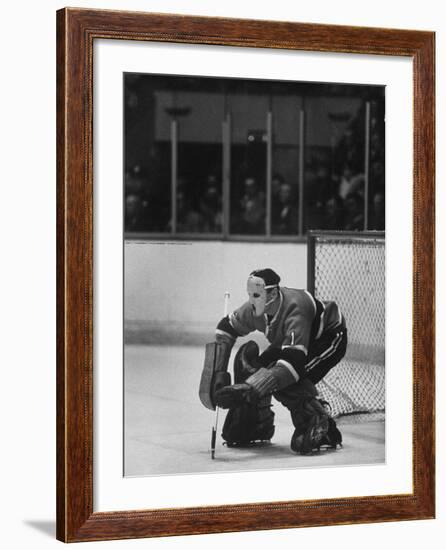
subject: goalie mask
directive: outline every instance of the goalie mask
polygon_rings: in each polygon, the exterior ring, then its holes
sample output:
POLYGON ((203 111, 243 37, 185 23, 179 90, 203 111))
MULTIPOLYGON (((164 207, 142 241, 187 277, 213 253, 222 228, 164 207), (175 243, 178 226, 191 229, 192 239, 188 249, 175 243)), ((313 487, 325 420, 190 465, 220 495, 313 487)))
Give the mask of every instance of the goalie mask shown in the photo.
MULTIPOLYGON (((249 298, 249 302, 253 308, 255 316, 260 316, 264 314, 266 307, 274 301, 276 297, 268 298, 268 293, 271 289, 278 288, 278 283, 266 284, 270 281, 265 281, 257 272, 253 272, 249 277, 247 283, 247 290, 249 298)), ((275 274, 278 280, 281 279, 275 274)))

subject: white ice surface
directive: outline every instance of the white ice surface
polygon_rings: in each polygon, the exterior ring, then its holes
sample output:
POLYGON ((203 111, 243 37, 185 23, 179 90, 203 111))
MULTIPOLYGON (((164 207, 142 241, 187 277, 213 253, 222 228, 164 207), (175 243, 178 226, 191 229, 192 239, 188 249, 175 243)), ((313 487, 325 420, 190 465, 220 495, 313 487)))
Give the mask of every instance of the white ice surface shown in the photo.
MULTIPOLYGON (((125 402, 124 434, 125 476, 144 476, 153 475, 266 470, 384 463, 384 422, 343 423, 341 427, 344 439, 343 449, 336 451, 324 451, 314 456, 298 456, 291 452, 289 444, 293 428, 288 411, 278 403, 274 404, 276 432, 270 444, 242 449, 225 447, 218 436, 215 460, 211 460, 209 452, 211 429, 216 414, 204 407, 199 400, 198 392, 204 349, 192 346, 125 346, 125 402)), ((225 411, 219 411, 219 435, 225 416, 225 411)))

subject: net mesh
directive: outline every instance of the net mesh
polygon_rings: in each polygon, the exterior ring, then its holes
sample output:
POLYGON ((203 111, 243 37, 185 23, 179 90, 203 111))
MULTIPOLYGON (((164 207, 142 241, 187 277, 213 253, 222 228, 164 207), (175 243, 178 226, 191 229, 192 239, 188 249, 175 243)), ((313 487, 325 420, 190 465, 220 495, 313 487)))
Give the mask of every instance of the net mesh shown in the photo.
POLYGON ((349 341, 346 356, 336 367, 332 369, 318 385, 321 397, 329 402, 334 416, 364 413, 373 413, 373 418, 383 418, 385 407, 385 242, 383 236, 342 236, 338 235, 314 235, 314 290, 316 297, 325 300, 333 300, 338 304, 346 319, 349 341))

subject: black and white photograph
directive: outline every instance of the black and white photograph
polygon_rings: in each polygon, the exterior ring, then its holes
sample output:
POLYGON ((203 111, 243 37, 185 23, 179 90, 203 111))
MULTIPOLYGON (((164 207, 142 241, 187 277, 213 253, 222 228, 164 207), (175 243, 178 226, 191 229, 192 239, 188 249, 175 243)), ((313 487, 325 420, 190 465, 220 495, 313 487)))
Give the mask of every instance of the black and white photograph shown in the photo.
POLYGON ((124 475, 129 477, 199 473, 311 468, 385 463, 385 86, 133 73, 123 74, 124 101, 124 238, 124 475))
POLYGON ((352 0, 300 2, 173 0, 78 0, 72 8, 59 1, 4 4, 2 115, 4 163, 2 305, 3 316, 2 471, 2 548, 48 550, 81 541, 82 548, 172 550, 286 550, 333 544, 347 550, 377 550, 395 546, 415 550, 444 539, 446 525, 446 376, 446 339, 440 336, 446 323, 446 215, 446 155, 446 104, 435 97, 446 97, 446 20, 442 3, 426 0, 421 9, 400 0, 359 3, 352 0))

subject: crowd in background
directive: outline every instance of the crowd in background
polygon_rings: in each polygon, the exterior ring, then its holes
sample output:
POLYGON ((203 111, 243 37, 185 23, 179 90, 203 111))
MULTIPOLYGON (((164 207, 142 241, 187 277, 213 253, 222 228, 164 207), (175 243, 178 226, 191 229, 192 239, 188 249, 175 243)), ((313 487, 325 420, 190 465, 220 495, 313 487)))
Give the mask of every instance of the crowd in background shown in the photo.
MULTIPOLYGON (((297 176, 292 182, 285 180, 278 167, 272 178, 271 187, 270 231, 272 235, 297 235, 300 229, 304 232, 308 229, 343 230, 385 230, 385 180, 383 116, 375 112, 377 106, 372 106, 372 115, 370 120, 367 227, 365 227, 366 183, 364 150, 364 113, 360 112, 347 127, 328 155, 311 150, 306 154, 304 175, 303 208, 299 206, 300 196, 297 176), (299 221, 300 212, 303 217, 301 225, 299 221)), ((147 176, 137 164, 127 168, 125 175, 125 232, 134 232, 219 233, 223 232, 223 188, 221 178, 215 173, 210 173, 199 181, 192 181, 179 175, 176 185, 176 215, 173 223, 171 197, 170 193, 157 194, 151 187, 147 176)), ((264 235, 266 231, 267 202, 266 197, 266 183, 251 173, 245 173, 240 177, 240 181, 232 182, 229 205, 229 233, 236 235, 264 235)), ((170 180, 165 185, 170 188, 170 180)))

